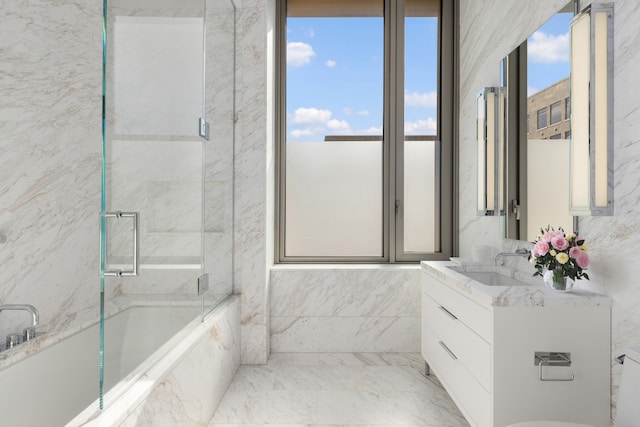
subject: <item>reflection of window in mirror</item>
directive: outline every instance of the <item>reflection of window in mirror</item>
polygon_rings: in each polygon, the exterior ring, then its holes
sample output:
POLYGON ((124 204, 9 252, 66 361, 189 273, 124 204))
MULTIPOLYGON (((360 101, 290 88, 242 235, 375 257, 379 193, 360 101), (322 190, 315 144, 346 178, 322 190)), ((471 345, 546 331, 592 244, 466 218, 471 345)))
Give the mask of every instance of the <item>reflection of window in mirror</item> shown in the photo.
POLYGON ((568 11, 557 13, 527 39, 527 110, 538 112, 538 132, 529 132, 527 140, 527 227, 526 240, 533 240, 541 228, 550 225, 555 228, 561 227, 568 231, 572 230, 573 218, 568 214, 569 186, 569 141, 563 137, 570 128, 570 121, 563 118, 568 105, 570 68, 569 59, 569 33, 570 23, 574 15, 570 7, 568 11))
POLYGON ((569 35, 570 23, 573 17, 573 1, 553 16, 507 57, 503 64, 508 96, 507 117, 507 178, 505 188, 506 201, 510 207, 505 222, 505 237, 512 239, 533 241, 543 226, 561 227, 567 231, 573 231, 573 217, 568 214, 569 196, 569 160, 570 114, 569 78, 570 74, 569 52, 570 44, 569 35))

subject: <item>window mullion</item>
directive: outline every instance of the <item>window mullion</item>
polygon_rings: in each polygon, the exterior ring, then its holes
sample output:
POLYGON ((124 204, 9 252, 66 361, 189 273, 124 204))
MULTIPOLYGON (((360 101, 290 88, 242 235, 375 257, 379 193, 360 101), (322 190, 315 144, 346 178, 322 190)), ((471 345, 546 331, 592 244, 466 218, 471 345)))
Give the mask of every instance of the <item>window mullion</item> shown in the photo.
POLYGON ((392 106, 395 112, 395 116, 393 132, 394 138, 392 150, 394 154, 394 170, 392 175, 394 191, 394 203, 397 207, 394 217, 395 243, 394 261, 401 261, 404 248, 404 212, 405 208, 404 185, 404 112, 405 45, 405 27, 404 23, 405 15, 405 0, 397 0, 395 7, 393 43, 395 47, 395 56, 392 63, 395 72, 393 89, 394 93, 392 106))
POLYGON ((395 83, 398 76, 396 67, 397 61, 397 0, 390 0, 385 3, 385 97, 384 108, 385 112, 384 141, 384 147, 385 169, 383 174, 384 180, 385 195, 384 199, 385 223, 384 237, 385 241, 385 250, 390 262, 396 262, 397 241, 396 234, 396 221, 398 217, 397 210, 401 208, 396 206, 397 194, 397 187, 395 182, 397 161, 395 148, 397 139, 397 133, 394 126, 397 121, 397 87, 395 83))

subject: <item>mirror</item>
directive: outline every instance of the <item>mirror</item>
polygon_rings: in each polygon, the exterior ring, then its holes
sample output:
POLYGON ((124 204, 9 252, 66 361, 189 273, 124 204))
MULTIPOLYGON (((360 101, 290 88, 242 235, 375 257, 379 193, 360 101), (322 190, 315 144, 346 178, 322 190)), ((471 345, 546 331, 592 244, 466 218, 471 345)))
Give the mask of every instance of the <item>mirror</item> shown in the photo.
POLYGON ((570 59, 570 43, 569 36, 570 24, 574 14, 572 1, 553 16, 501 62, 502 85, 507 89, 507 104, 505 112, 506 138, 504 157, 505 175, 503 201, 506 207, 503 234, 508 239, 533 241, 541 229, 550 225, 555 228, 561 227, 568 232, 574 231, 574 219, 569 213, 569 156, 571 100, 569 93, 570 59))

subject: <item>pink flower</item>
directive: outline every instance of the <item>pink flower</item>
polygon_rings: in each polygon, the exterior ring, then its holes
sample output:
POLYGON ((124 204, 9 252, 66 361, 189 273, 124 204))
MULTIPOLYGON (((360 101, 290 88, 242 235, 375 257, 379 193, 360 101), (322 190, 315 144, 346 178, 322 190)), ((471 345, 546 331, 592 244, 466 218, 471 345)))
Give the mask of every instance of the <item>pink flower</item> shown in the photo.
POLYGON ((589 260, 589 255, 585 252, 581 251, 581 253, 574 259, 576 259, 576 263, 580 268, 585 269, 589 266, 590 258, 589 260))
POLYGON ((581 248, 577 246, 573 246, 575 247, 571 247, 569 251, 569 256, 572 258, 577 259, 579 255, 583 252, 581 248))
POLYGON ((564 238, 564 232, 560 230, 549 230, 551 231, 547 231, 542 237, 542 241, 543 240, 550 243, 555 237, 560 237, 564 238))
POLYGON ((536 257, 544 256, 549 250, 549 246, 547 242, 543 240, 542 240, 535 243, 535 246, 532 252, 535 258, 536 257))
POLYGON ((567 249, 569 246, 569 242, 563 237, 565 236, 556 236, 552 238, 551 243, 554 248, 561 251, 567 249))

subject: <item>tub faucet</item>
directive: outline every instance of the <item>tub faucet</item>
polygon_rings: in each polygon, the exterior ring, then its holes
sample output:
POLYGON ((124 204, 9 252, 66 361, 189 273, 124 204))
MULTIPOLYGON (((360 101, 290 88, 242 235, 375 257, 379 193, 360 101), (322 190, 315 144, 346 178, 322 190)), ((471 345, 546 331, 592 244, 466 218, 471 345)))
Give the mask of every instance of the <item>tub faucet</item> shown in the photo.
POLYGON ((7 310, 22 310, 26 311, 30 313, 32 317, 32 327, 38 326, 39 320, 39 313, 37 309, 33 305, 27 304, 0 304, 0 312, 7 310))
POLYGON ((508 257, 517 256, 521 257, 528 258, 530 252, 528 249, 524 248, 518 248, 513 252, 506 252, 498 253, 495 257, 494 261, 494 265, 498 266, 498 259, 501 257, 508 257))

